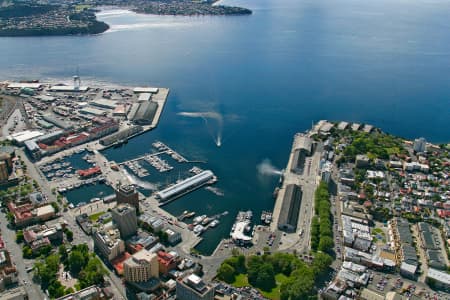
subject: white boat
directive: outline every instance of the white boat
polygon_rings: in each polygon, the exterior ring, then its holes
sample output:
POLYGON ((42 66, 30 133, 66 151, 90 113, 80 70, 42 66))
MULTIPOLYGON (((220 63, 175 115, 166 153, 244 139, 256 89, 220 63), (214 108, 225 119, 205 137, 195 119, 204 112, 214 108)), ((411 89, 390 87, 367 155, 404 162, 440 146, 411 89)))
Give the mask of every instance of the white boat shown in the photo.
POLYGON ((206 217, 201 223, 202 225, 206 225, 212 221, 214 219, 212 219, 208 217, 206 217))
POLYGON ((193 230, 194 234, 199 235, 205 230, 204 226, 200 225, 196 225, 198 226, 195 226, 193 230))
POLYGON ((215 227, 220 223, 219 220, 216 219, 212 221, 209 225, 210 227, 214 228, 215 227))
POLYGON ((205 215, 200 215, 202 216, 198 216, 193 219, 193 224, 196 225, 202 222, 207 216, 205 215))

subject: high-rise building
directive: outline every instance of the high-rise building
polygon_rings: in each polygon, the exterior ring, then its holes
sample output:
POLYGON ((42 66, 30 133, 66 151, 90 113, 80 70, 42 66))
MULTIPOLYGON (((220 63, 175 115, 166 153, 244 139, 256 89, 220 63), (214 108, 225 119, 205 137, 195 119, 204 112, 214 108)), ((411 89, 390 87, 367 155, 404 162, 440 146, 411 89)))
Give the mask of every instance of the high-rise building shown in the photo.
POLYGON ((158 264, 157 255, 146 250, 147 249, 142 249, 142 250, 134 254, 123 263, 124 269, 124 276, 126 281, 131 282, 144 282, 148 281, 152 277, 158 278, 159 272, 158 264))
POLYGON ((214 288, 210 285, 205 284, 201 278, 194 274, 192 274, 186 277, 177 279, 176 288, 176 298, 179 300, 214 300, 214 288))
POLYGON ((125 239, 135 234, 137 230, 137 222, 136 209, 132 206, 128 204, 121 204, 114 208, 111 212, 113 221, 117 226, 120 232, 121 238, 125 239))
POLYGON ((134 187, 130 185, 123 185, 116 189, 115 191, 117 204, 129 204, 135 207, 138 212, 139 210, 139 197, 138 193, 134 187))
POLYGON ((111 222, 102 226, 98 229, 94 230, 93 237, 95 247, 100 251, 101 255, 108 259, 110 261, 125 252, 125 245, 122 239, 120 239, 120 233, 118 229, 117 230, 111 222))
POLYGON ((418 153, 425 152, 426 150, 426 144, 427 142, 425 138, 421 137, 422 138, 415 139, 413 145, 413 150, 418 153))

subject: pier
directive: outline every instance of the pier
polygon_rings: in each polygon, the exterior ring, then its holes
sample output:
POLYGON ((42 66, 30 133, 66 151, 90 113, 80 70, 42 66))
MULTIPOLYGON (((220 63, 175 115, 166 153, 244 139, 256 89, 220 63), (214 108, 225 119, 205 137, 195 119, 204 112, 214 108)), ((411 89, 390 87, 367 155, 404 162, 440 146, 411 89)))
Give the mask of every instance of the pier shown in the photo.
POLYGON ((155 153, 149 154, 145 154, 136 158, 135 158, 125 161, 116 164, 119 165, 125 165, 130 163, 137 162, 141 160, 145 160, 145 158, 150 157, 157 156, 162 154, 167 153, 168 150, 164 151, 163 151, 155 153))

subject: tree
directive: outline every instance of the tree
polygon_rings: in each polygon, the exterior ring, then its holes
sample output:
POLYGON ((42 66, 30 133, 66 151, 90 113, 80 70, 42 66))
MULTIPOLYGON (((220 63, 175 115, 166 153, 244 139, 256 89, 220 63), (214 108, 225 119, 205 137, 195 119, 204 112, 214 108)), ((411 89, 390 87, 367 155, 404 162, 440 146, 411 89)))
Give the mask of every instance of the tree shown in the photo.
POLYGON ((68 257, 67 250, 66 246, 63 244, 61 244, 58 249, 58 252, 60 256, 62 262, 65 262, 66 261, 68 257))
POLYGON ((159 238, 161 242, 161 243, 166 244, 168 241, 168 234, 164 231, 159 231, 158 234, 159 238))
POLYGON ((315 254, 313 262, 313 266, 317 271, 317 273, 324 273, 328 268, 331 264, 333 260, 331 256, 325 253, 319 252, 315 254))
POLYGON ((18 230, 16 234, 16 242, 19 243, 23 242, 24 241, 24 237, 23 232, 22 230, 18 230))
POLYGON ((68 241, 73 241, 73 232, 68 229, 66 229, 65 232, 66 236, 68 241))
POLYGON ((258 275, 255 283, 255 287, 259 287, 261 289, 266 291, 270 291, 272 288, 276 286, 275 278, 275 274, 273 268, 273 266, 269 263, 264 263, 259 269, 258 275))
POLYGON ((328 236, 321 236, 318 247, 318 250, 324 252, 330 253, 333 250, 334 242, 332 238, 328 236))
POLYGON ((102 284, 104 281, 104 277, 107 273, 102 264, 98 258, 94 256, 90 256, 86 265, 83 269, 79 274, 80 287, 85 288, 89 286, 94 285, 102 284))
POLYGON ((71 272, 75 275, 79 275, 77 274, 82 270, 86 263, 85 260, 85 258, 82 252, 77 250, 72 250, 72 251, 69 256, 69 268, 71 272))
POLYGON ((53 280, 48 287, 48 291, 51 298, 57 298, 61 297, 65 295, 65 290, 61 283, 57 280, 53 280))
POLYGON ((271 262, 273 266, 275 274, 276 273, 282 273, 286 275, 287 276, 289 276, 291 272, 293 267, 293 263, 292 263, 295 257, 295 256, 291 254, 278 252, 278 253, 273 254, 271 257, 271 262))
POLYGON ((22 249, 24 259, 25 258, 31 258, 33 257, 33 253, 31 248, 30 247, 25 245, 22 249))
POLYGON ((304 266, 294 271, 293 271, 292 275, 282 284, 280 288, 281 294, 281 300, 300 300, 307 299, 313 294, 314 290, 314 283, 315 277, 312 269, 304 266))
POLYGON ((52 202, 51 204, 57 214, 60 210, 59 205, 55 202, 52 202))
POLYGON ((42 246, 39 250, 39 254, 41 257, 41 255, 45 257, 46 256, 52 251, 52 245, 44 245, 46 246, 42 246))
POLYGON ((236 272, 234 268, 227 263, 222 263, 217 272, 217 275, 219 279, 224 281, 228 283, 230 283, 234 282, 236 272))

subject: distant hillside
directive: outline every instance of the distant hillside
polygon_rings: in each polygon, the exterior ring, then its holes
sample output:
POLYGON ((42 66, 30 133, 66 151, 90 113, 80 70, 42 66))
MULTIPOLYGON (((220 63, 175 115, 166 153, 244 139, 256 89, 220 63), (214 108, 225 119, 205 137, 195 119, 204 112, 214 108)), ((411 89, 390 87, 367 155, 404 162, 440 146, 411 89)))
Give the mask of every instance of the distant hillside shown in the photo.
POLYGON ((13 5, 0 5, 0 18, 8 19, 10 18, 25 17, 29 16, 34 15, 44 14, 59 7, 52 5, 30 4, 21 3, 17 3, 13 5))

